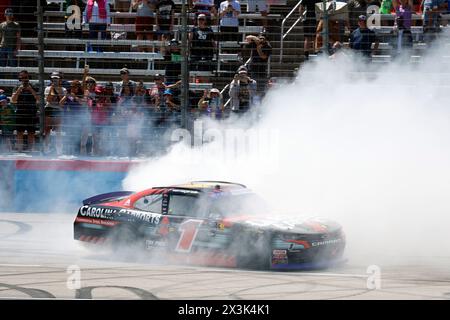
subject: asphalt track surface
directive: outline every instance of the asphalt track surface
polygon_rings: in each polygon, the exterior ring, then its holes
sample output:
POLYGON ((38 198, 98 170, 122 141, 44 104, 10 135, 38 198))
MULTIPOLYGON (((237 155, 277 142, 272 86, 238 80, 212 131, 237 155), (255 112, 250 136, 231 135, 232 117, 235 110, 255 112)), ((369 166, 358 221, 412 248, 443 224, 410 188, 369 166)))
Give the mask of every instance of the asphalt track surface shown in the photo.
POLYGON ((328 270, 284 272, 258 271, 211 267, 163 264, 157 259, 146 257, 131 261, 128 257, 112 255, 109 251, 93 248, 85 248, 72 239, 72 228, 73 214, 24 214, 0 213, 0 299, 15 299, 29 298, 44 299, 54 298, 63 299, 254 299, 258 300, 269 299, 450 299, 450 258, 438 258, 430 264, 380 265, 380 279, 367 273, 368 265, 356 263, 352 258, 345 265, 328 270))

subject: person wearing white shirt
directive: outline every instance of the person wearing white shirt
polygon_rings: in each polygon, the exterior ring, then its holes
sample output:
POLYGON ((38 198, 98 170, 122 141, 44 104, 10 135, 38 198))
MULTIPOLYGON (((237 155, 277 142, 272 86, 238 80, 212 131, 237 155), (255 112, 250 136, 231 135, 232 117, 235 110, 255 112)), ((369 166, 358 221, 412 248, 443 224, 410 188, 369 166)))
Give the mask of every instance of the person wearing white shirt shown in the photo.
POLYGON ((221 3, 219 12, 220 18, 220 33, 222 34, 221 41, 234 41, 239 42, 239 23, 238 16, 240 15, 241 11, 240 3, 235 0, 226 0, 221 3))

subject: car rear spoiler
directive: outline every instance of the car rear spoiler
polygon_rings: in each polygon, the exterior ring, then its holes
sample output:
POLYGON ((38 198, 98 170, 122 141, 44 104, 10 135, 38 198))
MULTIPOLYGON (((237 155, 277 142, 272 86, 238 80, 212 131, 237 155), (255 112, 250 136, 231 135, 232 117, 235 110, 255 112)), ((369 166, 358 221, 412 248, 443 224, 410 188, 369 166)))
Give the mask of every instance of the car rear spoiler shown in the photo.
POLYGON ((82 201, 83 205, 88 205, 97 203, 102 202, 114 200, 114 199, 127 196, 132 194, 135 192, 131 191, 118 191, 116 192, 106 193, 94 196, 89 198, 82 201))

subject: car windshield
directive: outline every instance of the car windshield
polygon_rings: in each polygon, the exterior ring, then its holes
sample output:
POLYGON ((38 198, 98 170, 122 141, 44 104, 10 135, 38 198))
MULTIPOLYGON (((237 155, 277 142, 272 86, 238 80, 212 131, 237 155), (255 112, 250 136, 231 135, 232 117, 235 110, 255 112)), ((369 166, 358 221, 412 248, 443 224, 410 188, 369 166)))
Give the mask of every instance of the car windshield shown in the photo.
POLYGON ((253 193, 247 193, 243 194, 239 194, 231 195, 227 194, 214 196, 214 195, 210 197, 211 201, 208 210, 210 215, 218 214, 224 217, 229 217, 239 215, 261 215, 269 212, 269 208, 266 202, 259 196, 253 193))

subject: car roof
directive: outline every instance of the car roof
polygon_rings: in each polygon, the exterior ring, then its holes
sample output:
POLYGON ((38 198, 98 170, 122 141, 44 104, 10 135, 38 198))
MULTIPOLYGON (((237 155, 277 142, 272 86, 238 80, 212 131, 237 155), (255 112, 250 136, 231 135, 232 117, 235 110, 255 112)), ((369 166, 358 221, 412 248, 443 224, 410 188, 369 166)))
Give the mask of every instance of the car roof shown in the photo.
POLYGON ((228 191, 239 189, 246 189, 246 186, 242 184, 230 182, 222 181, 190 181, 192 182, 172 186, 169 188, 174 188, 187 189, 196 190, 202 192, 208 192, 217 189, 228 191))

